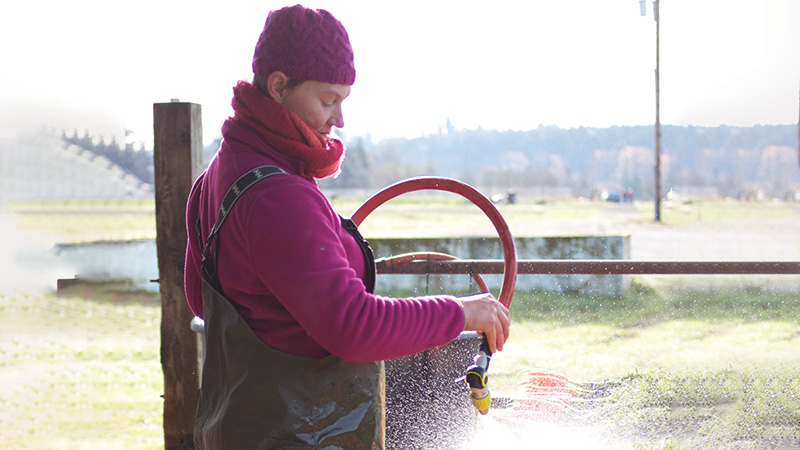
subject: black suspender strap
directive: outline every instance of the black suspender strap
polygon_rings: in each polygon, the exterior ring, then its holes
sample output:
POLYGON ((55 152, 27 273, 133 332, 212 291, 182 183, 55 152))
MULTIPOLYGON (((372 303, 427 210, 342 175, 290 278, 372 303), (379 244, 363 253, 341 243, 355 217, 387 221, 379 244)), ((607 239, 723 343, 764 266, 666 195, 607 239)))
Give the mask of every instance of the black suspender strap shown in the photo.
POLYGON ((276 166, 267 165, 255 168, 240 176, 229 189, 224 197, 219 210, 216 222, 212 227, 210 231, 202 254, 205 256, 216 234, 222 225, 232 207, 245 191, 260 181, 274 175, 281 174, 287 174, 287 172, 276 166))
POLYGON ((214 287, 219 287, 218 285, 211 247, 216 241, 216 236, 231 209, 244 192, 258 182, 274 175, 289 173, 278 167, 270 165, 266 165, 255 168, 240 176, 232 185, 227 192, 222 201, 217 217, 216 223, 212 227, 203 246, 199 217, 196 223, 200 248, 202 249, 202 263, 204 276, 211 277, 214 287))
POLYGON ((350 219, 346 219, 340 216, 341 223, 344 228, 358 243, 363 255, 365 263, 365 278, 364 282, 367 290, 370 293, 374 293, 376 278, 376 270, 374 254, 367 240, 363 238, 357 228, 356 224, 350 219))

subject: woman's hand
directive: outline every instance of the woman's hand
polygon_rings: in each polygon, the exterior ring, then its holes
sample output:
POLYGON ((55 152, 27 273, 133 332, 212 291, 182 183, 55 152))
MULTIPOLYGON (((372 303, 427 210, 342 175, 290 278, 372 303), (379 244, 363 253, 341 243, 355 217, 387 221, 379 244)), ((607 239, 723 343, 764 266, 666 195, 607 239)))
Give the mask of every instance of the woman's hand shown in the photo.
POLYGON ((508 309, 498 301, 489 293, 481 293, 457 298, 461 303, 465 317, 465 330, 474 330, 485 335, 492 353, 502 350, 503 346, 509 335, 510 318, 508 309))

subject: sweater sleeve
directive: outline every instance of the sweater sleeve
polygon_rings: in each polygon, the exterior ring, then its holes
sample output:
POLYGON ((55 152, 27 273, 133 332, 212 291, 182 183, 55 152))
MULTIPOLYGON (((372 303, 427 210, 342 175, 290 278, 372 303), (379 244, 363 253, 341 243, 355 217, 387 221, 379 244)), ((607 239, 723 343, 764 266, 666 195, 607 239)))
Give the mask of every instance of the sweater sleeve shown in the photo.
POLYGON ((370 294, 351 265, 342 241, 340 220, 324 197, 313 185, 303 182, 292 182, 270 187, 268 195, 261 195, 248 210, 244 225, 249 244, 252 269, 283 306, 314 341, 331 353, 346 360, 357 361, 384 360, 418 352, 441 345, 453 339, 464 329, 464 315, 459 302, 452 296, 447 295, 406 298, 394 298, 370 294))
POLYGON ((190 192, 186 209, 186 220, 187 242, 185 258, 184 275, 184 287, 187 301, 193 313, 197 316, 202 317, 203 313, 202 308, 202 293, 200 269, 201 251, 199 247, 199 243, 198 236, 195 225, 199 215, 200 188, 202 181, 204 175, 201 175, 194 183, 190 192))

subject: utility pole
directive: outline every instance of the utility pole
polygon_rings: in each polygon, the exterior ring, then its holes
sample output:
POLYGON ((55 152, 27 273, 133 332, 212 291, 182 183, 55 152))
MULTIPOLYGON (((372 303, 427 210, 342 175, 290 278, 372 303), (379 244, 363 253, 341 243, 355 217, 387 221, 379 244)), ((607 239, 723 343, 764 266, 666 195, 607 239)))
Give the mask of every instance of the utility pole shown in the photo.
MULTIPOLYGON (((661 217, 660 204, 661 194, 661 134, 660 111, 660 29, 659 6, 659 0, 653 0, 653 9, 654 19, 656 23, 656 57, 655 80, 655 105, 656 109, 655 120, 655 190, 654 196, 655 210, 655 221, 660 223, 661 217)), ((640 0, 640 8, 642 17, 646 15, 646 9, 645 0, 640 0)))
POLYGON ((656 58, 655 81, 656 104, 655 129, 655 222, 661 221, 660 207, 661 191, 661 134, 660 111, 660 74, 659 70, 660 62, 659 54, 660 50, 660 38, 659 0, 653 0, 654 17, 656 24, 656 58))

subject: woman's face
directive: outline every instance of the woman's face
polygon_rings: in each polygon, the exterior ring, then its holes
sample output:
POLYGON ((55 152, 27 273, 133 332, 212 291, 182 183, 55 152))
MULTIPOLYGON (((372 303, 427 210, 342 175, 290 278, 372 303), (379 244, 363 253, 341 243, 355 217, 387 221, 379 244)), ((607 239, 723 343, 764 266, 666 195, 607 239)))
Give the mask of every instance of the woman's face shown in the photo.
POLYGON ((350 86, 334 84, 310 80, 291 88, 284 88, 280 94, 279 103, 296 114, 309 126, 324 135, 328 135, 333 127, 340 128, 344 126, 342 110, 341 106, 343 101, 350 94, 350 86))

